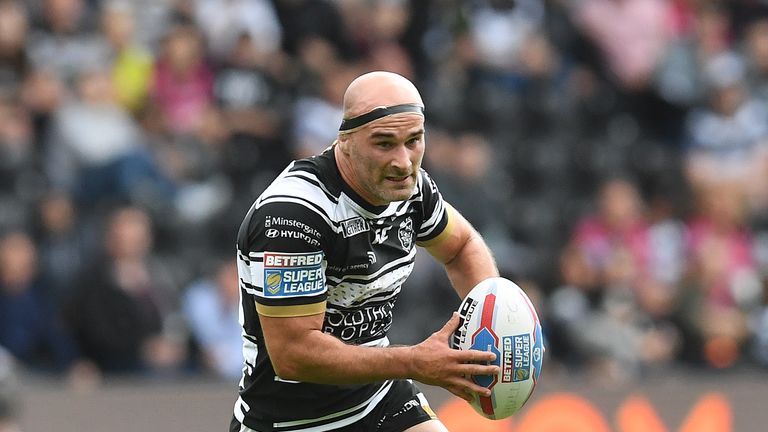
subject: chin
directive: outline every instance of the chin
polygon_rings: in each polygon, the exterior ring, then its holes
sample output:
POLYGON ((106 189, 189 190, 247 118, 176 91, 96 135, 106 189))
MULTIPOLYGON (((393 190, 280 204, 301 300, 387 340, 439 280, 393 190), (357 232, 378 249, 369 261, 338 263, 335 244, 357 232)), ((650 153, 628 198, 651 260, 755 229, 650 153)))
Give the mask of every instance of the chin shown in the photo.
POLYGON ((376 191, 376 198, 384 202, 388 203, 402 201, 409 199, 413 194, 415 190, 415 181, 407 184, 397 186, 384 184, 379 185, 376 191))
POLYGON ((409 199, 413 194, 413 187, 406 189, 401 189, 394 191, 390 192, 387 197, 387 201, 392 202, 403 201, 409 199))

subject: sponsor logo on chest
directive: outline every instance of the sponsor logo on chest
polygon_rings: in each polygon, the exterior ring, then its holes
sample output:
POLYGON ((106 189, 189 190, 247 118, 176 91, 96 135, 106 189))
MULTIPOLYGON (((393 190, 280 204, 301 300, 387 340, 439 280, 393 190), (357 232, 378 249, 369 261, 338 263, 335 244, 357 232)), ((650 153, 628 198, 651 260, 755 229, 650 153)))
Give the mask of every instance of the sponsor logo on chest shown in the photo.
POLYGON ((264 232, 265 237, 272 239, 280 238, 287 239, 293 239, 302 241, 314 247, 320 247, 320 240, 321 236, 320 232, 308 225, 294 219, 272 216, 266 216, 264 222, 265 231, 264 232))
POLYGON ((367 222, 364 218, 360 217, 356 217, 354 218, 345 220, 341 222, 342 229, 342 233, 345 239, 364 232, 367 232, 370 228, 367 222))

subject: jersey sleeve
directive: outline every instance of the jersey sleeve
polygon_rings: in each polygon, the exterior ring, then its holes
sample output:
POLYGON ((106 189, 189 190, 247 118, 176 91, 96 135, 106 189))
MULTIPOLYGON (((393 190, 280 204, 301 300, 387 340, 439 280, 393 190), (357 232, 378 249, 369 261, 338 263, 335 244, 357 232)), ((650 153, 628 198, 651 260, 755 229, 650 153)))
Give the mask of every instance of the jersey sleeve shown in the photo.
POLYGON ((417 238, 417 242, 422 245, 428 245, 435 241, 440 235, 445 233, 449 227, 449 218, 448 205, 443 199, 434 180, 423 170, 421 170, 420 177, 420 192, 422 195, 422 222, 418 229, 417 238))
POLYGON ((262 315, 283 317, 312 315, 324 312, 327 295, 325 272, 326 262, 322 239, 328 239, 328 224, 322 217, 308 208, 296 203, 275 202, 251 209, 238 234, 238 270, 241 287, 255 298, 257 311, 262 315))

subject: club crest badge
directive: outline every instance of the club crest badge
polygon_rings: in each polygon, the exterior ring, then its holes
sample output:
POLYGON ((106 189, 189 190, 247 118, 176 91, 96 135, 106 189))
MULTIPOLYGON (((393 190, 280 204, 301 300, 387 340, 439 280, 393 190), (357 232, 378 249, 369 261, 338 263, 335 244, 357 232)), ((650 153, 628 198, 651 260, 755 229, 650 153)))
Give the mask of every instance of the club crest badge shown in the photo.
POLYGON ((411 217, 407 217, 404 221, 400 223, 400 227, 398 232, 398 236, 402 247, 406 250, 410 250, 413 244, 413 223, 411 217))

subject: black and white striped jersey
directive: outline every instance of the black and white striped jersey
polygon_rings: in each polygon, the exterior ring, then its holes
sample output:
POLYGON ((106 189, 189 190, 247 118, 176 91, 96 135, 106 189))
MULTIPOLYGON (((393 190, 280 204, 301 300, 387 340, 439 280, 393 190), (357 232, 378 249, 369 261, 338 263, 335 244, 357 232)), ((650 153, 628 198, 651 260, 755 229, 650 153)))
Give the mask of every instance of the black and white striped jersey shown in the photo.
POLYGON ((241 423, 256 430, 292 431, 297 430, 327 430, 351 423, 365 416, 386 394, 392 382, 339 386, 289 382, 276 377, 265 347, 258 314, 269 316, 304 316, 325 312, 323 330, 349 344, 388 346, 387 334, 392 322, 392 311, 401 286, 413 269, 416 243, 432 240, 447 229, 448 213, 436 186, 426 172, 422 170, 411 198, 384 206, 373 206, 364 201, 341 179, 332 148, 320 155, 296 161, 289 165, 253 204, 239 230, 237 244, 237 256, 241 295, 240 319, 243 329, 245 366, 234 414, 241 423))

